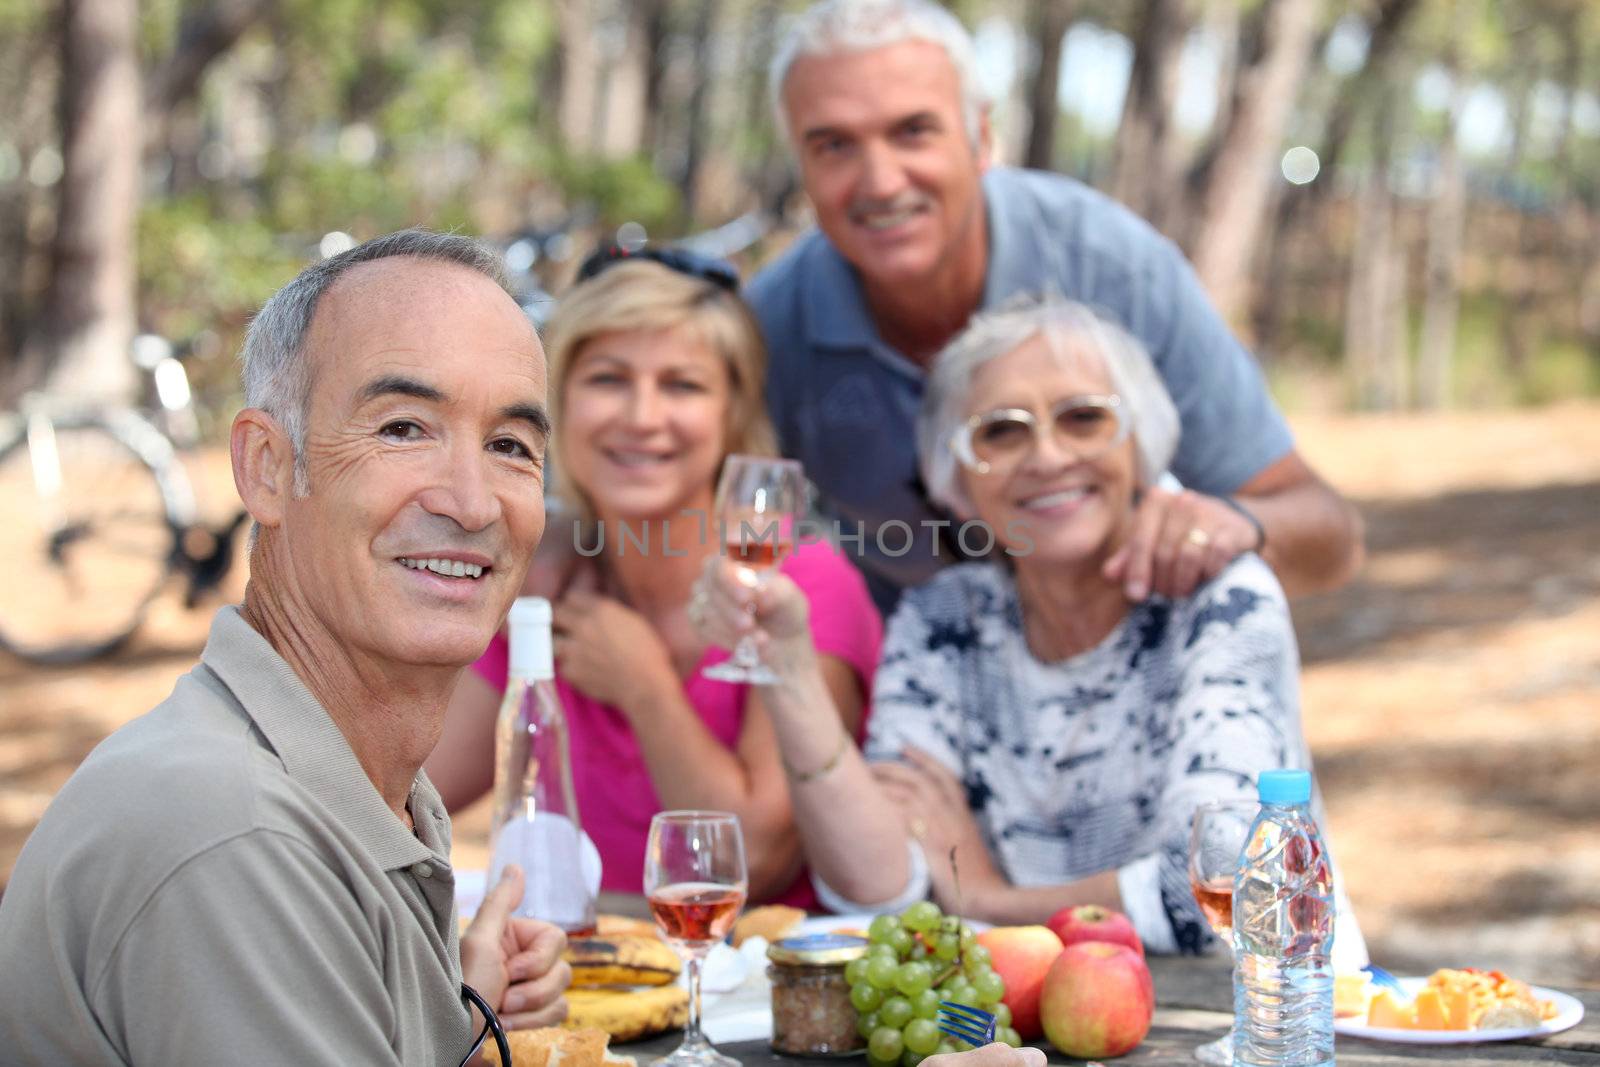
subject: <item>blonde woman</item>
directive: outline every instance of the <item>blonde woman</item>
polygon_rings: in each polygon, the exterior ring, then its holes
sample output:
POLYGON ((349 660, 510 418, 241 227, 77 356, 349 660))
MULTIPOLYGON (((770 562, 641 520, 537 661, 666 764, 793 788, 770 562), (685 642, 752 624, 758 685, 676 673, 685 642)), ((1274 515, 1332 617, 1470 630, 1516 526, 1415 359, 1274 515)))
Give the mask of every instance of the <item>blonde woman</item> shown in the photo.
MULTIPOLYGON (((718 809, 738 813, 746 836, 752 898, 815 907, 816 901, 804 872, 782 764, 762 690, 705 679, 701 672, 729 654, 701 638, 687 616, 690 594, 707 558, 720 550, 711 509, 723 458, 732 453, 773 454, 773 434, 763 403, 765 357, 757 326, 737 293, 737 277, 727 265, 673 250, 627 255, 615 250, 590 261, 596 272, 567 295, 547 331, 555 437, 551 449, 555 484, 573 524, 551 523, 527 593, 553 599, 557 681, 570 722, 575 784, 584 825, 603 855, 603 889, 638 893, 650 816, 664 808, 718 809)), ((825 544, 809 544, 784 561, 780 579, 800 590, 826 687, 846 735, 860 737, 881 637, 881 622, 854 567, 825 544)), ((502 636, 460 683, 427 771, 452 810, 479 798, 492 784, 493 721, 506 678, 507 650, 502 636)))

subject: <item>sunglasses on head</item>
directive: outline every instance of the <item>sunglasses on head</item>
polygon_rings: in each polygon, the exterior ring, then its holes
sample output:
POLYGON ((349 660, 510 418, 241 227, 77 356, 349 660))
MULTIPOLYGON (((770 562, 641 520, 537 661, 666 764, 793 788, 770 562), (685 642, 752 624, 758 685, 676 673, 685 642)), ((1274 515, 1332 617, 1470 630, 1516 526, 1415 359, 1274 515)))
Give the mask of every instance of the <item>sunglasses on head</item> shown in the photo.
POLYGON ((614 243, 608 243, 600 247, 586 259, 578 271, 577 281, 585 281, 598 275, 617 263, 644 260, 657 263, 681 274, 710 282, 731 293, 738 294, 740 286, 739 274, 733 266, 724 260, 694 252, 683 248, 644 248, 630 250, 614 243))

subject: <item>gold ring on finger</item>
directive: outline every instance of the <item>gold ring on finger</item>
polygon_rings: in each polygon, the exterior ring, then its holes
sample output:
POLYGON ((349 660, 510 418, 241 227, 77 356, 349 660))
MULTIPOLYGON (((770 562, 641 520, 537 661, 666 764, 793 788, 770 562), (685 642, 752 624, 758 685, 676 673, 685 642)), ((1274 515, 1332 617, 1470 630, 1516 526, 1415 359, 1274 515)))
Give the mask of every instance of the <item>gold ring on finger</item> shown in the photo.
POLYGON ((912 835, 915 839, 920 840, 924 837, 927 829, 926 823, 920 817, 912 820, 910 827, 912 835))
POLYGON ((1209 535, 1200 527, 1196 526, 1191 529, 1186 536, 1186 541, 1198 548, 1203 549, 1210 545, 1211 539, 1209 535))

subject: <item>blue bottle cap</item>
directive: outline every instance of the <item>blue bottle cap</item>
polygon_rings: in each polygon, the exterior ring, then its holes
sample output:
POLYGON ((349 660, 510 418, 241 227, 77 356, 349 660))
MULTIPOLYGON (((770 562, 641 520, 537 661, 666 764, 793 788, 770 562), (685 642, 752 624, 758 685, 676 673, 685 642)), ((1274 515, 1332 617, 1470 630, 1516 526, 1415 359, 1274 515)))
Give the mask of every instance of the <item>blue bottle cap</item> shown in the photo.
POLYGON ((1262 772, 1258 778, 1259 799, 1262 803, 1279 804, 1296 804, 1309 802, 1311 795, 1311 776, 1308 771, 1283 769, 1262 772))

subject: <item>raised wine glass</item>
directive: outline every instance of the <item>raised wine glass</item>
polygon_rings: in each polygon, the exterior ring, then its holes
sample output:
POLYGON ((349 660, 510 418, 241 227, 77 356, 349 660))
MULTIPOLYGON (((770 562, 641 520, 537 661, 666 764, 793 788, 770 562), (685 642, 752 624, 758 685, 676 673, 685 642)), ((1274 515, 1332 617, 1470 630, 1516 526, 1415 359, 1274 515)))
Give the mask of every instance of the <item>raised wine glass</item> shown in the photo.
MULTIPOLYGON (((1234 876, 1252 824, 1259 810, 1257 803, 1243 800, 1218 800, 1200 804, 1193 816, 1189 853, 1189 875, 1194 895, 1212 931, 1232 955, 1232 901, 1234 876)), ((1221 1038, 1197 1047, 1193 1055, 1200 1063, 1230 1067, 1233 1063, 1233 1031, 1231 1027, 1221 1038)))
POLYGON ((739 1067, 738 1061, 718 1052, 701 1032, 701 965, 706 954, 730 933, 747 895, 747 869, 740 824, 732 813, 700 811, 667 811, 654 815, 647 840, 643 886, 653 918, 668 943, 686 962, 689 984, 689 1013, 683 1041, 676 1051, 654 1062, 659 1067, 739 1067))
MULTIPOLYGON (((726 457, 717 489, 716 507, 727 554, 740 563, 747 581, 758 588, 794 548, 796 529, 805 502, 805 483, 801 464, 792 460, 736 454, 726 457)), ((704 676, 721 681, 766 684, 776 683, 778 677, 760 661, 753 635, 746 634, 735 646, 731 658, 705 669, 704 676)))

